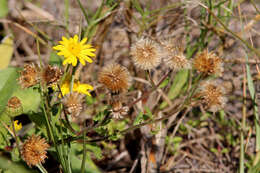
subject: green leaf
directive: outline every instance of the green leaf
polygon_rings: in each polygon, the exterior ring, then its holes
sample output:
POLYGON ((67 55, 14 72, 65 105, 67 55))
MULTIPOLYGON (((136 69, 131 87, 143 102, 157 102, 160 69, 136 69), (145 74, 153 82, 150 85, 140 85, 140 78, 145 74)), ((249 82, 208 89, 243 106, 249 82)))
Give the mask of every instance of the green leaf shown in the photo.
POLYGON ((6 68, 8 69, 0 70, 0 104, 0 115, 3 111, 4 110, 9 98, 12 96, 13 92, 17 87, 17 82, 16 80, 18 76, 18 74, 15 68, 6 68))
POLYGON ((143 120, 143 112, 139 112, 139 113, 135 119, 133 125, 137 125, 141 123, 143 120))
POLYGON ((52 65, 56 65, 60 67, 61 65, 62 67, 62 63, 63 59, 54 52, 51 52, 49 60, 49 64, 52 65))
POLYGON ((12 96, 15 96, 19 98, 22 104, 23 108, 23 113, 27 114, 33 112, 38 112, 38 110, 40 103, 41 99, 40 94, 38 91, 38 90, 32 88, 22 89, 19 86, 14 92, 12 96))
MULTIPOLYGON (((72 172, 75 173, 80 173, 82 159, 83 158, 79 158, 80 155, 77 155, 77 149, 80 147, 79 144, 72 144, 71 146, 71 150, 70 154, 71 160, 72 172)), ((85 167, 86 165, 85 173, 101 173, 100 171, 92 160, 91 161, 90 153, 87 152, 86 162, 85 167)), ((81 156, 82 157, 82 153, 81 156)))
POLYGON ((100 147, 94 144, 86 144, 86 149, 92 152, 93 152, 93 153, 97 159, 102 159, 103 155, 102 157, 102 151, 100 147))
MULTIPOLYGON (((13 36, 10 34, 6 36, 2 41, 0 45, 0 56, 1 54, 0 63, 0 69, 4 69, 8 67, 9 64, 12 57, 14 48, 13 45, 13 36)), ((1 12, 1 0, 0 1, 0 14, 1 12)))
MULTIPOLYGON (((188 70, 181 70, 183 71, 179 71, 175 77, 174 81, 169 91, 168 95, 169 99, 173 100, 175 98, 180 94, 184 87, 187 81, 188 77, 188 70)), ((167 102, 163 102, 160 106, 160 109, 162 109, 166 107, 168 105, 167 102)))
POLYGON ((5 157, 4 156, 0 156, 0 169, 4 170, 8 170, 9 173, 18 173, 16 172, 23 173, 36 173, 38 172, 32 169, 29 169, 29 167, 25 167, 25 165, 20 162, 13 162, 5 157))
POLYGON ((47 130, 46 128, 47 124, 44 116, 42 112, 38 112, 40 113, 31 113, 27 114, 30 120, 35 123, 44 134, 46 137, 47 135, 47 130))
POLYGON ((163 88, 167 86, 170 80, 170 78, 168 77, 160 84, 159 88, 163 88))
POLYGON ((0 0, 0 18, 2 18, 6 17, 6 16, 8 13, 8 0, 0 0))

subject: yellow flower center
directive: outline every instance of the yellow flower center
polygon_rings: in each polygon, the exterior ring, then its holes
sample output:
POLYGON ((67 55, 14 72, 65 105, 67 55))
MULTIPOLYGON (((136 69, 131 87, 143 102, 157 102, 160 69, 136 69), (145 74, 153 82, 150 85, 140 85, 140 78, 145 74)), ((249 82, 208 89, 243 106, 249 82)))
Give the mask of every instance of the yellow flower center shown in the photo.
POLYGON ((79 44, 74 42, 70 43, 69 42, 68 48, 69 52, 70 52, 75 56, 79 56, 79 54, 81 50, 81 48, 79 44))

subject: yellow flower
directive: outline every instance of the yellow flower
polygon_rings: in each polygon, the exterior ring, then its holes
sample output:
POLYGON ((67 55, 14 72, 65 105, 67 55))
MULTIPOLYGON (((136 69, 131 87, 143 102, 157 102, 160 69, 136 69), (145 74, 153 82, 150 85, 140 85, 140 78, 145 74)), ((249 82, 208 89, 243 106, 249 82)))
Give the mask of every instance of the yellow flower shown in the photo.
MULTIPOLYGON (((75 80, 73 86, 73 92, 76 92, 84 94, 91 96, 88 90, 93 90, 93 87, 91 85, 87 84, 82 84, 78 81, 75 80)), ((62 95, 64 96, 70 92, 70 80, 64 80, 66 81, 62 84, 61 89, 62 95)))
POLYGON ((72 66, 76 66, 77 64, 77 60, 79 60, 82 65, 86 65, 85 61, 91 63, 94 61, 89 57, 93 57, 95 56, 94 51, 97 50, 93 48, 92 45, 88 44, 85 44, 87 40, 87 38, 82 39, 84 40, 79 41, 78 36, 76 35, 72 38, 70 38, 68 39, 64 37, 62 37, 62 41, 59 41, 60 44, 56 46, 53 47, 54 50, 58 50, 59 52, 56 54, 59 55, 64 56, 65 60, 63 61, 63 65, 70 64, 72 64, 72 66))
POLYGON ((16 121, 15 119, 14 124, 15 131, 17 131, 21 130, 22 126, 22 124, 17 122, 19 121, 17 119, 16 121))

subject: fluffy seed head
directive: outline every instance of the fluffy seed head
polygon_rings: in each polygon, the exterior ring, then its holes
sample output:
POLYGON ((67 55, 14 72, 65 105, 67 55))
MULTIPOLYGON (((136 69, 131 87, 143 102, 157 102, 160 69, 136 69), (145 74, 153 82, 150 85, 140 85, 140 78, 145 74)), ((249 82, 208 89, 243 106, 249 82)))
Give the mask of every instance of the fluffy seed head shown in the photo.
POLYGON ((161 60, 161 55, 160 50, 157 44, 151 40, 147 39, 141 39, 135 43, 134 46, 131 47, 131 49, 130 53, 136 66, 141 69, 145 70, 149 70, 154 68, 158 66, 160 64, 161 60))
POLYGON ((202 73, 204 73, 208 75, 214 75, 221 76, 223 71, 223 66, 222 59, 214 54, 215 53, 209 52, 206 50, 198 54, 197 55, 194 59, 193 64, 194 68, 198 71, 202 73))
POLYGON ((23 89, 26 88, 28 88, 35 85, 39 82, 39 74, 40 70, 38 66, 34 64, 27 64, 25 65, 24 66, 23 72, 22 70, 20 73, 20 77, 18 79, 19 83, 23 89))
POLYGON ((60 67, 54 66, 53 67, 49 65, 46 67, 45 67, 41 73, 41 79, 42 83, 46 84, 47 86, 51 86, 52 84, 56 84, 59 80, 61 78, 62 74, 61 70, 58 68, 60 67))
POLYGON ((14 96, 12 97, 8 100, 8 102, 6 108, 6 113, 10 116, 14 117, 20 115, 23 111, 22 103, 21 102, 19 98, 15 96, 14 96))
POLYGON ((79 93, 74 92, 69 94, 68 94, 63 98, 62 102, 64 106, 66 114, 71 115, 73 117, 77 117, 79 115, 83 108, 82 103, 82 98, 79 94, 79 93))
POLYGON ((32 165, 34 166, 40 163, 44 163, 45 159, 47 158, 46 153, 47 155, 47 151, 45 151, 49 148, 49 144, 47 144, 44 138, 42 138, 39 136, 32 135, 30 138, 25 141, 22 147, 22 149, 21 151, 22 157, 27 164, 27 165, 31 167, 32 165))
POLYGON ((129 88, 131 82, 131 78, 127 68, 124 67, 118 64, 109 64, 103 68, 99 74, 99 82, 101 83, 114 93, 127 91, 126 90, 129 88))
POLYGON ((184 50, 182 45, 178 44, 177 45, 171 41, 165 41, 161 43, 163 44, 162 45, 164 50, 164 54, 163 55, 165 58, 166 65, 170 67, 172 69, 176 71, 178 71, 182 69, 190 69, 191 67, 191 65, 189 61, 185 56, 183 53, 183 49, 184 50))
POLYGON ((225 94, 226 93, 224 88, 216 81, 205 81, 207 82, 203 82, 199 89, 199 94, 198 94, 202 99, 202 101, 205 106, 205 108, 209 110, 209 111, 216 112, 223 108, 224 108, 225 105, 227 101, 227 98, 224 96, 225 94))

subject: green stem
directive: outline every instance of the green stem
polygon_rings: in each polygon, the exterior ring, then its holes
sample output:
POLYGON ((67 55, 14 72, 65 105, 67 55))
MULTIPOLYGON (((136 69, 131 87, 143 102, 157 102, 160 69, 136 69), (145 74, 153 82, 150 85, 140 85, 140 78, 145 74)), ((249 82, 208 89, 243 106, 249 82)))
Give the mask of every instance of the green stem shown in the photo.
POLYGON ((17 147, 19 154, 19 156, 21 156, 20 145, 20 143, 17 135, 16 132, 14 124, 14 119, 15 118, 11 117, 11 121, 13 132, 16 142, 17 147))
POLYGON ((81 0, 77 0, 78 3, 82 12, 83 12, 83 14, 87 22, 88 25, 89 23, 89 18, 87 13, 80 1, 81 0))
POLYGON ((40 50, 39 41, 40 40, 36 39, 37 51, 38 57, 40 64, 41 69, 43 69, 43 64, 42 59, 40 55, 40 50))
POLYGON ((65 16, 66 28, 68 32, 69 30, 69 0, 64 0, 65 6, 65 16))
POLYGON ((37 167, 41 172, 42 173, 48 173, 46 169, 43 167, 41 163, 40 163, 36 165, 37 167))
MULTIPOLYGON (((86 131, 84 131, 83 134, 83 157, 81 167, 81 173, 84 173, 85 172, 85 168, 86 156, 86 131)), ((85 120, 84 122, 84 128, 86 125, 85 120)))

